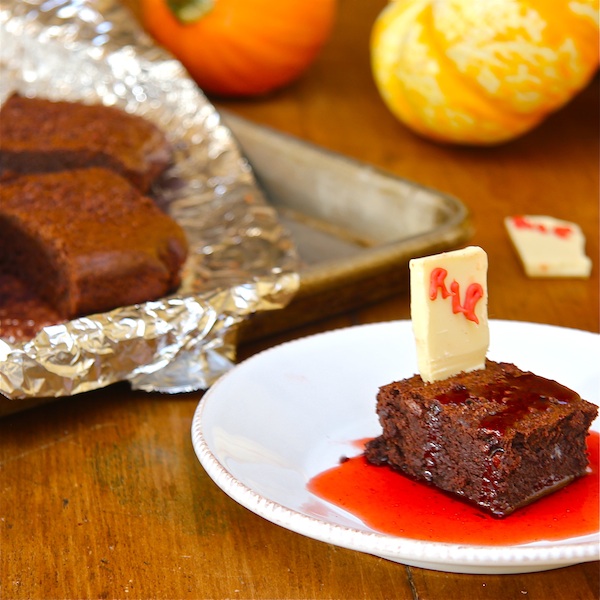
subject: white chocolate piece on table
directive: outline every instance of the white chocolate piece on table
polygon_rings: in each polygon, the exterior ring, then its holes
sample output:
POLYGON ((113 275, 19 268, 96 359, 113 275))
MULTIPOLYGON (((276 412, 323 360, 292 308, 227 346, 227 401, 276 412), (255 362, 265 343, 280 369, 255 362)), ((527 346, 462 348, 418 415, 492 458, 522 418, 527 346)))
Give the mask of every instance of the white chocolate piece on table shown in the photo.
POLYGON ((573 223, 547 216, 537 215, 524 215, 505 218, 505 226, 512 242, 520 258, 527 276, 532 277, 577 277, 586 278, 590 276, 592 264, 591 260, 585 253, 585 238, 579 226, 573 223))
POLYGON ((425 383, 445 379, 459 373, 484 368, 489 342, 489 332, 487 310, 487 254, 479 247, 471 246, 463 249, 410 260, 411 317, 416 346, 419 372, 425 383))

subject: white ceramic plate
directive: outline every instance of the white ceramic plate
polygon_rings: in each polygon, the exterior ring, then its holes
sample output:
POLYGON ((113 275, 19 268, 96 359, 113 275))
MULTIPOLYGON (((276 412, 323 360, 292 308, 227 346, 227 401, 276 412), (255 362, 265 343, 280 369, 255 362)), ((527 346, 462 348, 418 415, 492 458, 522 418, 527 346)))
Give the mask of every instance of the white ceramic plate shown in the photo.
MULTIPOLYGON (((381 432, 375 412, 375 392, 380 385, 417 373, 411 325, 407 320, 348 328, 304 338, 269 349, 241 363, 215 383, 200 402, 193 419, 192 439, 197 456, 210 477, 234 500, 269 521, 309 537, 409 565, 452 572, 489 574, 535 572, 599 559, 599 533, 581 538, 511 546, 481 546, 428 542, 392 536, 373 530, 353 515, 308 491, 307 484, 313 476, 338 464, 340 456, 353 456, 360 452, 351 441, 377 435, 381 432)), ((525 369, 561 382, 595 403, 599 403, 600 376, 597 364, 600 336, 592 333, 537 324, 491 320, 489 359, 512 362, 525 369)), ((600 424, 597 419, 591 428, 598 431, 600 424)))

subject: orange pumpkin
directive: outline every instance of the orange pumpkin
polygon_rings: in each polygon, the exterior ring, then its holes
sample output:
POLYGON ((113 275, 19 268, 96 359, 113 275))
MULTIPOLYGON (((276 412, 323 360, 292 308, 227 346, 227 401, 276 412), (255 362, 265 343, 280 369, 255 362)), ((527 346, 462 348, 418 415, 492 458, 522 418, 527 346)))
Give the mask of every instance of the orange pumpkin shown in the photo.
POLYGON ((142 20, 147 31, 182 63, 205 93, 223 96, 252 96, 269 92, 293 81, 311 64, 329 35, 335 16, 336 0, 141 0, 142 20))
POLYGON ((598 67, 598 0, 393 0, 380 14, 373 27, 371 41, 372 68, 376 84, 385 103, 400 120, 421 135, 444 142, 471 144, 493 144, 509 140, 528 131, 567 102, 589 82, 598 67))

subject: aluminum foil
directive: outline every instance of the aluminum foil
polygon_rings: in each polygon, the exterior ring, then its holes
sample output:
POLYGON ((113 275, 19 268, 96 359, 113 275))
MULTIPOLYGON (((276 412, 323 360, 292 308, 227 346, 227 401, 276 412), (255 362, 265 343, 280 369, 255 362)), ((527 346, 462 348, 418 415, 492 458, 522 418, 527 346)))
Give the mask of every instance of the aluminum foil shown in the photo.
POLYGON ((293 242, 258 187, 251 169, 219 115, 178 62, 151 41, 125 7, 112 0, 0 0, 0 103, 13 91, 26 95, 113 105, 151 120, 166 132, 175 149, 175 163, 153 193, 186 231, 191 251, 184 268, 182 286, 173 297, 86 317, 44 328, 34 339, 16 345, 0 339, 0 393, 11 399, 72 395, 127 379, 134 389, 175 393, 207 388, 234 364, 236 329, 251 313, 284 307, 297 291, 299 259, 293 242))

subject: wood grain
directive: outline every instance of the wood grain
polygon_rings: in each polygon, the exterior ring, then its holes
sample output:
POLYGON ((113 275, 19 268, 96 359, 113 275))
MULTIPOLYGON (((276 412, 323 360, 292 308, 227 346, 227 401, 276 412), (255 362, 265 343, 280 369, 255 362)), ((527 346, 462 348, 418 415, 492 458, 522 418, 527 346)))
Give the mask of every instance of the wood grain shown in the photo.
MULTIPOLYGON (((230 500, 205 474, 192 449, 189 426, 202 393, 172 396, 132 392, 124 383, 28 410, 0 419, 0 596, 9 599, 91 598, 148 599, 308 599, 468 599, 595 600, 599 595, 599 563, 589 563, 541 573, 509 576, 459 575, 412 568, 308 539, 267 522, 230 500)), ((369 69, 368 44, 370 28, 385 0, 341 0, 335 31, 314 66, 298 81, 269 97, 235 101, 213 99, 215 105, 461 198, 471 210, 476 230, 471 241, 485 248, 490 258, 490 317, 540 322, 598 332, 598 204, 599 174, 597 78, 582 94, 530 134, 497 148, 463 148, 437 145, 415 136, 392 117, 377 94, 369 69), (546 214, 579 222, 588 238, 587 251, 595 263, 589 280, 532 280, 525 277, 503 229, 502 218, 517 213, 546 214)), ((281 341, 348 325, 409 317, 408 296, 401 294, 375 304, 241 347, 240 359, 281 341)))

